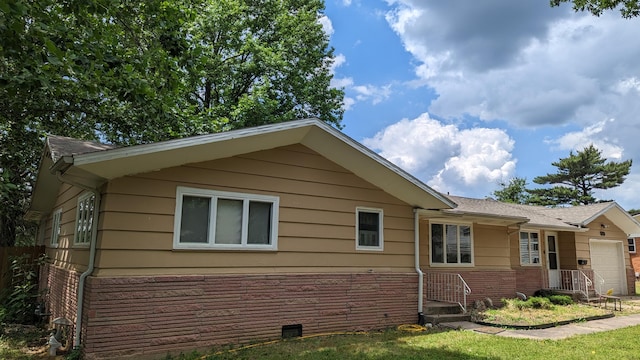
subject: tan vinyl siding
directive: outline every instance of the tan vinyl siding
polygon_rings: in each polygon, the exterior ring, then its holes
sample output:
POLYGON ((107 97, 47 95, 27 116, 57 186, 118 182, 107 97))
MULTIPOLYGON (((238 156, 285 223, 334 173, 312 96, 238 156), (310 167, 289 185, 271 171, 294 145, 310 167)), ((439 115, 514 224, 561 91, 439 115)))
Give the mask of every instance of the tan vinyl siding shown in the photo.
MULTIPOLYGON (((625 267, 627 269, 632 269, 628 251, 627 240, 627 234, 616 226, 608 219, 604 216, 600 216, 590 223, 588 224, 589 230, 585 232, 576 234, 576 254, 578 259, 590 259, 590 249, 589 240, 592 239, 609 240, 622 241, 624 251, 625 267), (601 224, 605 224, 605 228, 601 228, 601 224), (601 234, 602 231, 604 235, 601 234)), ((591 261, 589 261, 588 265, 580 267, 582 268, 591 269, 591 261)))
POLYGON ((578 233, 568 232, 558 232, 558 252, 559 256, 560 268, 564 270, 574 270, 578 269, 576 253, 576 243, 575 238, 578 233))
POLYGON ((57 248, 51 248, 52 220, 52 214, 48 214, 44 236, 44 243, 46 246, 46 253, 51 260, 53 265, 65 269, 70 269, 83 272, 88 264, 88 247, 74 245, 74 240, 76 219, 77 199, 85 191, 63 183, 60 189, 53 211, 62 208, 60 234, 57 248))
POLYGON ((406 272, 413 270, 413 211, 411 207, 300 144, 224 159, 160 170, 155 172, 115 179, 108 184, 104 195, 100 222, 99 251, 96 263, 98 275, 150 274, 283 272, 384 271, 406 272), (272 195, 280 197, 278 251, 173 250, 173 238, 176 189, 179 186, 252 194, 272 195), (355 251, 355 211, 358 206, 384 209, 384 251, 355 251))

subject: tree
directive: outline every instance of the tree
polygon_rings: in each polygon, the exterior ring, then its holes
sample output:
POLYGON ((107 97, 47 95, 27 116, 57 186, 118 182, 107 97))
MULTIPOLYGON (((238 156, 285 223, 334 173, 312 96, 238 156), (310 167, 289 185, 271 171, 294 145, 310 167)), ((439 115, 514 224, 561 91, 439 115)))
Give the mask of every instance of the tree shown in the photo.
POLYGON ((587 11, 596 16, 600 16, 604 11, 613 10, 620 7, 620 11, 623 18, 630 18, 640 16, 640 1, 636 0, 550 0, 551 6, 558 6, 562 3, 569 2, 573 2, 573 9, 576 11, 587 11))
POLYGON ((607 161, 602 156, 602 152, 593 145, 591 145, 576 153, 570 152, 569 156, 551 164, 559 169, 557 173, 537 177, 532 180, 538 184, 560 184, 549 188, 528 190, 532 195, 531 202, 541 205, 588 204, 598 202, 593 195, 593 189, 608 189, 621 185, 630 171, 632 160, 620 162, 607 161))
POLYGON ((186 136, 309 117, 315 117, 339 127, 342 117, 343 91, 330 87, 333 52, 318 20, 324 9, 322 0, 177 0, 173 1, 59 0, 8 0, 0 3, 0 167, 2 194, 11 191, 8 202, 0 208, 0 245, 14 244, 17 230, 23 228, 22 214, 27 207, 44 136, 48 133, 125 145, 152 142, 186 136))
POLYGON ((527 183, 526 178, 514 177, 507 182, 503 181, 498 185, 502 188, 493 192, 493 196, 495 196, 498 201, 510 203, 521 204, 528 204, 530 196, 526 188, 527 183))

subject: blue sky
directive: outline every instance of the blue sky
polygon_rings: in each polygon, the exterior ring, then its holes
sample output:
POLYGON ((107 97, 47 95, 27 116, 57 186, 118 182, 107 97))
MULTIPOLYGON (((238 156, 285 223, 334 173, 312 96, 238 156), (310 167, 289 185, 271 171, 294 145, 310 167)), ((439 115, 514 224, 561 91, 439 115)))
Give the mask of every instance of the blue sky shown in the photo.
POLYGON ((601 199, 615 199, 624 209, 640 208, 640 133, 640 41, 639 37, 640 19, 623 20, 616 11, 598 17, 574 12, 569 6, 550 8, 547 0, 486 0, 474 2, 466 0, 365 0, 327 0, 323 22, 336 55, 333 84, 345 90, 344 132, 372 149, 439 191, 454 195, 483 198, 499 188, 498 184, 515 176, 527 178, 533 188, 532 178, 557 170, 550 163, 592 143, 609 159, 617 161, 633 159, 635 165, 623 186, 595 194, 601 199))

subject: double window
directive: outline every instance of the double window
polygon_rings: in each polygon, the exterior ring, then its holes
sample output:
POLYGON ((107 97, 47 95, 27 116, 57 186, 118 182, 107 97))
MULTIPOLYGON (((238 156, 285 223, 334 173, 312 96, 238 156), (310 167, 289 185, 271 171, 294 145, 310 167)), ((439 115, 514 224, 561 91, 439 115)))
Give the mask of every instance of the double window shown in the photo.
POLYGON ((468 224, 460 224, 430 223, 430 242, 431 264, 434 265, 440 264, 463 265, 469 265, 473 264, 472 227, 468 224))
POLYGON ((92 193, 85 193, 78 198, 76 214, 76 220, 74 242, 76 244, 85 245, 90 243, 94 217, 95 195, 92 193))
POLYGON ((520 261, 522 265, 540 265, 540 247, 539 234, 536 232, 531 232, 521 231, 519 237, 520 261))
POLYGON ((254 249, 259 250, 277 250, 277 242, 278 208, 279 201, 278 197, 225 192, 182 187, 178 187, 177 192, 174 231, 174 248, 181 248, 254 249))
POLYGON ((356 208, 356 242, 356 249, 361 250, 383 250, 383 209, 360 208, 356 208))
POLYGON ((53 248, 58 246, 59 238, 61 230, 61 225, 62 209, 58 209, 53 213, 52 224, 52 231, 51 235, 50 244, 53 248))

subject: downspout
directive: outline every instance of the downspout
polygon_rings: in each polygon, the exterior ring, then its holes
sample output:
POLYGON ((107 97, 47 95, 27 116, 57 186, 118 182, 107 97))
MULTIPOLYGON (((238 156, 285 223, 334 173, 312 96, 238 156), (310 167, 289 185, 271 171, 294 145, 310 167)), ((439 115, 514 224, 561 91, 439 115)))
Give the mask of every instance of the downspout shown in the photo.
POLYGON ((418 324, 424 325, 426 321, 425 322, 423 311, 423 287, 424 273, 420 270, 419 249, 419 216, 418 209, 414 207, 414 246, 415 266, 415 270, 418 275, 418 324))
POLYGON ((93 272, 94 268, 96 249, 99 211, 101 200, 101 195, 99 190, 76 182, 72 180, 63 178, 62 171, 57 171, 56 174, 57 178, 62 182, 72 185, 93 193, 95 198, 93 213, 93 220, 90 244, 89 262, 86 270, 80 276, 78 285, 76 318, 73 348, 78 348, 80 344, 83 308, 84 290, 86 278, 93 272))

